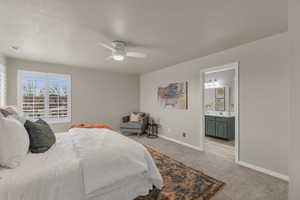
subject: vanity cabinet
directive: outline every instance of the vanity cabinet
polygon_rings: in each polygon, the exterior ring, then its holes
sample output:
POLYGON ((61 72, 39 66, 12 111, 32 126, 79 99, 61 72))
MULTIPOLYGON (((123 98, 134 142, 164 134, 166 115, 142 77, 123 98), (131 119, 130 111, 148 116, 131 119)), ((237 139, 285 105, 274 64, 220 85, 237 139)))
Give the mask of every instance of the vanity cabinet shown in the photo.
POLYGON ((234 117, 229 117, 211 116, 205 116, 205 135, 208 136, 216 137, 228 140, 234 140, 235 130, 235 122, 234 117))
POLYGON ((215 119, 208 117, 206 119, 206 135, 215 136, 216 136, 216 123, 215 119))

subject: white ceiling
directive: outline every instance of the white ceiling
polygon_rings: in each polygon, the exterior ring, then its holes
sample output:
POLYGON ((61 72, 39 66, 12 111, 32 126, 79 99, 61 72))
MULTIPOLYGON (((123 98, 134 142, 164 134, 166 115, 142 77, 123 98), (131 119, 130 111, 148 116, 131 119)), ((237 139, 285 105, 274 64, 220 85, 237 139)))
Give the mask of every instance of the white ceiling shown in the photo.
POLYGON ((69 65, 73 66, 90 67, 115 71, 133 73, 143 73, 155 70, 198 57, 203 56, 252 41, 281 32, 287 31, 287 0, 281 0, 141 0, 0 0, 0 51, 7 56, 69 65), (129 50, 148 53, 148 59, 138 59, 128 58, 124 62, 108 61, 104 59, 111 53, 98 45, 99 42, 109 43, 117 39, 129 42, 130 46, 129 50), (14 44, 22 49, 16 53, 9 48, 14 44))

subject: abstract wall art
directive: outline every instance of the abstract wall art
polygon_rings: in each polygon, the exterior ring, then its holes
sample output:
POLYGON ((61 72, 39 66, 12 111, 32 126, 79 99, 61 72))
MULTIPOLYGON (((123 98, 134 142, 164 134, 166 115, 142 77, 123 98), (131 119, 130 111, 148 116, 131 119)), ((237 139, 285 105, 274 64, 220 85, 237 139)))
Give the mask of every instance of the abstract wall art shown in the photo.
POLYGON ((188 83, 186 82, 177 82, 175 83, 171 83, 165 87, 159 87, 157 93, 158 97, 158 101, 161 106, 165 108, 180 109, 188 109, 188 83))

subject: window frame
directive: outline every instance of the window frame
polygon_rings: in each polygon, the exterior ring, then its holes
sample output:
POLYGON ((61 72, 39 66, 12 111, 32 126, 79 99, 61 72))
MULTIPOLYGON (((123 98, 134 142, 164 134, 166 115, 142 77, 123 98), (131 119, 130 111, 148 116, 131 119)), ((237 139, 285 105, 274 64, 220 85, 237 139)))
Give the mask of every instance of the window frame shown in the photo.
POLYGON ((46 90, 45 97, 46 95, 45 102, 45 116, 47 117, 41 118, 51 124, 66 123, 70 123, 72 120, 72 101, 71 86, 72 88, 71 81, 71 75, 67 74, 49 73, 45 72, 29 71, 22 70, 18 70, 18 83, 17 100, 19 108, 23 111, 23 95, 22 78, 25 76, 36 76, 45 80, 45 86, 46 90), (67 82, 67 86, 68 106, 68 117, 61 119, 53 119, 49 118, 49 90, 48 83, 50 82, 47 80, 51 78, 56 78, 65 79, 67 82))
MULTIPOLYGON (((0 96, 1 100, 0 98, 0 106, 5 106, 6 104, 6 88, 7 90, 6 85, 6 67, 5 65, 0 63, 0 73, 4 73, 3 74, 2 80, 1 78, 0 81, 1 79, 0 87, 3 87, 1 88, 2 94, 0 96)), ((1 74, 0 75, 1 77, 1 74)))

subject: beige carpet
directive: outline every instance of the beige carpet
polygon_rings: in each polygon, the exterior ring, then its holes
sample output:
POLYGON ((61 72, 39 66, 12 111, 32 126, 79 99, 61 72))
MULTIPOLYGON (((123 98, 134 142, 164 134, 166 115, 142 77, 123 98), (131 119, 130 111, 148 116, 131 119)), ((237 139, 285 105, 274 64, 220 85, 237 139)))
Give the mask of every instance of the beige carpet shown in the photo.
POLYGON ((161 138, 151 139, 144 137, 131 136, 131 138, 164 154, 191 167, 226 183, 225 187, 214 195, 210 200, 288 200, 288 183, 267 175, 242 167, 223 157, 214 153, 198 151, 170 141, 161 138))

